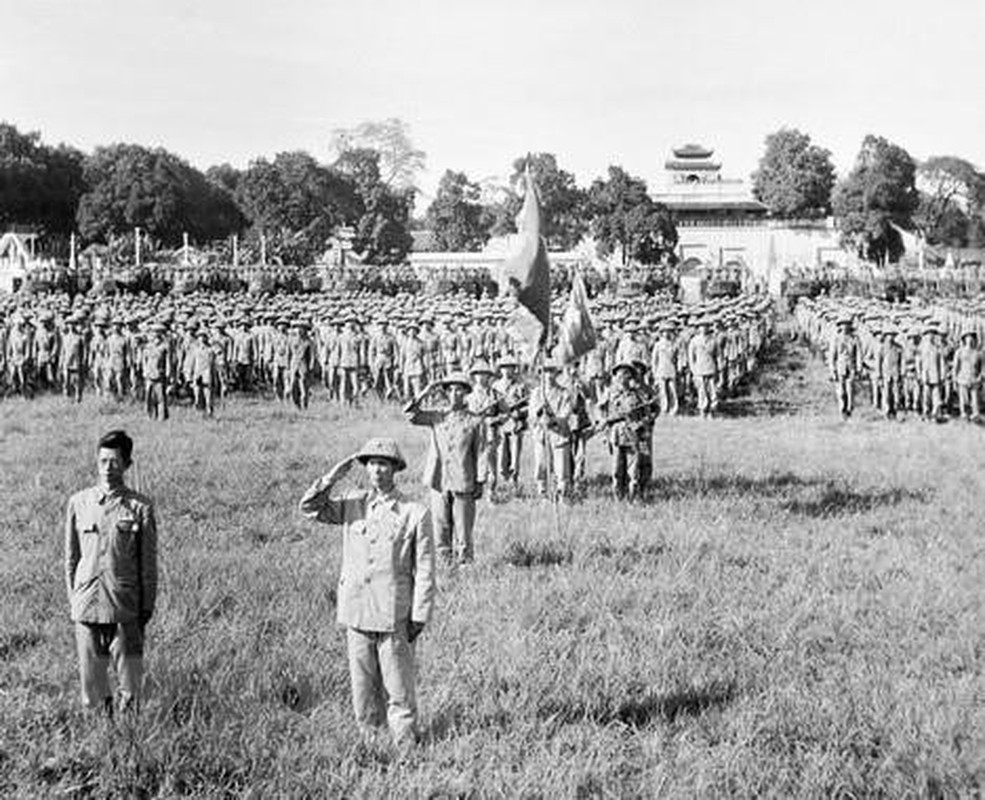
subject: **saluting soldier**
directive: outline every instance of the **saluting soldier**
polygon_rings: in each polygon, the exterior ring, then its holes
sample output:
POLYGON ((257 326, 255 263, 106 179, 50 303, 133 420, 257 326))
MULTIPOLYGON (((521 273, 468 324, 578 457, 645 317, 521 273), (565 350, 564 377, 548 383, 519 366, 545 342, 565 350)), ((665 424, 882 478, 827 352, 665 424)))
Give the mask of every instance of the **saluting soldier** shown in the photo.
POLYGON ((453 373, 444 379, 430 385, 404 408, 412 425, 430 426, 431 434, 424 472, 424 482, 432 491, 432 513, 437 534, 437 552, 450 564, 454 555, 461 564, 471 563, 474 558, 473 534, 477 496, 481 489, 478 479, 478 465, 482 442, 481 421, 469 412, 465 399, 471 391, 471 383, 463 373, 453 373), (438 388, 445 389, 448 403, 442 407, 422 408, 421 403, 438 388))
POLYGON ((315 481, 299 502, 301 514, 320 522, 342 526, 342 563, 337 595, 338 623, 346 628, 349 672, 354 713, 363 736, 371 740, 376 730, 387 723, 396 746, 403 751, 413 746, 417 738, 417 695, 413 646, 431 617, 436 591, 432 519, 426 506, 409 500, 395 487, 394 474, 406 468, 406 462, 393 439, 371 439, 358 453, 341 461, 328 474, 315 481), (356 461, 364 466, 370 483, 370 491, 352 491, 341 495, 332 492, 356 461))

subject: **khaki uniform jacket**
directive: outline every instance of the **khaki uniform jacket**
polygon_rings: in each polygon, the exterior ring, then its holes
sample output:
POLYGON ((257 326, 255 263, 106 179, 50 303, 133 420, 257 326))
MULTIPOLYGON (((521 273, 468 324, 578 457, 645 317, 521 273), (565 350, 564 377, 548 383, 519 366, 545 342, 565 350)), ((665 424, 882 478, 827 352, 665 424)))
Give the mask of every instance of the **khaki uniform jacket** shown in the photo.
POLYGON ((154 611, 157 592, 157 532, 153 505, 148 498, 126 487, 117 492, 107 493, 97 486, 78 492, 69 499, 66 514, 64 547, 66 584, 73 621, 104 624, 129 622, 149 618, 154 611))
POLYGON ((339 624, 365 631, 392 632, 400 622, 408 620, 425 624, 431 616, 436 590, 433 536, 430 512, 424 505, 406 500, 399 492, 373 497, 366 491, 352 492, 341 498, 329 497, 331 486, 321 477, 308 490, 300 501, 301 514, 319 521, 343 526, 343 552, 341 573, 338 584, 338 604, 337 617, 339 624))

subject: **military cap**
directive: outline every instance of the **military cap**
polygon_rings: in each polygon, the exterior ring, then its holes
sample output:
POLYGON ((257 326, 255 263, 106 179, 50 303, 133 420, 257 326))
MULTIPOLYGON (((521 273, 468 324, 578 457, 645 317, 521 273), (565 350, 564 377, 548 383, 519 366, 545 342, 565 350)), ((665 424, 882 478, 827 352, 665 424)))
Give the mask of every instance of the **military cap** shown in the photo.
POLYGON ((494 371, 488 363, 488 362, 483 359, 477 359, 472 364, 469 371, 471 375, 484 374, 492 375, 494 371))
POLYGON ((472 391, 472 385, 468 377, 464 372, 458 371, 452 372, 445 378, 440 381, 439 385, 446 387, 457 385, 464 387, 467 393, 472 391))

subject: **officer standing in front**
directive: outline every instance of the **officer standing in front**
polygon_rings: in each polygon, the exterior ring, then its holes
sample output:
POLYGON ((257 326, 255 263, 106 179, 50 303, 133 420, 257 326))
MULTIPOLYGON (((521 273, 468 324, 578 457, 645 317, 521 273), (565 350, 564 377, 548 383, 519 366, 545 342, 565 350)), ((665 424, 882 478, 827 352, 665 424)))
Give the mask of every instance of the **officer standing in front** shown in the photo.
POLYGON ((338 588, 338 622, 347 629, 347 647, 354 713, 364 737, 370 737, 387 721, 397 748, 405 750, 416 742, 417 704, 413 645, 431 616, 436 591, 431 514, 425 505, 407 500, 395 486, 394 475, 407 465, 394 440, 379 438, 368 441, 359 452, 340 461, 329 473, 315 481, 300 500, 300 512, 311 519, 342 526, 342 565, 338 588), (365 467, 371 488, 332 497, 332 490, 357 461, 365 467))
POLYGON ((154 613, 157 590, 157 528, 152 500, 127 487, 123 478, 132 461, 133 440, 121 429, 104 434, 97 446, 98 484, 73 495, 68 502, 65 527, 65 576, 78 653, 83 704, 112 716, 114 705, 109 683, 109 664, 112 659, 118 679, 119 707, 126 710, 136 709, 141 693, 145 628, 154 613))

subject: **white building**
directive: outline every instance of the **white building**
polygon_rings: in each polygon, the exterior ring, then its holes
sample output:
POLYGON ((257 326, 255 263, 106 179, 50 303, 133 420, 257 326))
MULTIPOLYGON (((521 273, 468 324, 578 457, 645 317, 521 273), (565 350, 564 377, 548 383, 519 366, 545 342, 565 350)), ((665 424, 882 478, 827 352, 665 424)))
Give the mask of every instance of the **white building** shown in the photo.
POLYGON ((33 249, 36 234, 9 232, 0 236, 0 292, 15 292, 19 290, 35 260, 33 249))
POLYGON ((785 270, 790 267, 812 267, 832 263, 843 266, 852 258, 839 245, 839 233, 831 219, 794 221, 768 219, 766 207, 752 196, 751 189, 743 179, 723 177, 720 163, 713 160, 714 150, 695 144, 688 144, 673 150, 673 157, 665 161, 665 180, 651 195, 672 210, 676 219, 679 238, 677 249, 683 272, 700 267, 742 266, 747 269, 773 293, 779 293, 785 270))

